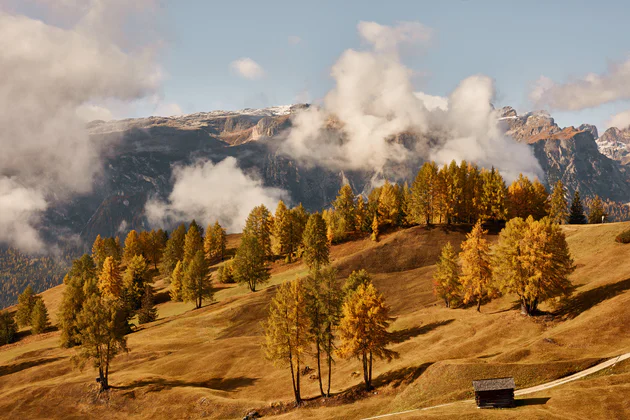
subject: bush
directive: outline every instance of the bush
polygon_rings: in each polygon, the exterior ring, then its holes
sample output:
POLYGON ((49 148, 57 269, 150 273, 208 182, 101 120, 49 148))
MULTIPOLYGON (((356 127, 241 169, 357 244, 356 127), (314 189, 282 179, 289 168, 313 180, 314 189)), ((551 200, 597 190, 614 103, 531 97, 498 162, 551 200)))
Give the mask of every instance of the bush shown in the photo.
POLYGON ((229 260, 218 268, 217 273, 217 278, 220 283, 226 284, 231 283, 235 283, 233 263, 233 260, 229 260))
POLYGON ((630 243, 630 229, 619 234, 615 239, 617 242, 621 243, 626 244, 630 243))

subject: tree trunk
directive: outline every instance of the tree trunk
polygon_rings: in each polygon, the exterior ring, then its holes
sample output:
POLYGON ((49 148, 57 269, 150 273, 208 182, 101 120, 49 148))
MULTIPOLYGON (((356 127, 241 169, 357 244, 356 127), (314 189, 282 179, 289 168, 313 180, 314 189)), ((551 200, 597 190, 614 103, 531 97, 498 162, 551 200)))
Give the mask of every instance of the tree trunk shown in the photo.
POLYGON ((362 358, 363 370, 365 387, 366 391, 370 391, 370 385, 368 373, 367 358, 367 354, 363 352, 362 358))
POLYGON ((481 298, 478 298, 477 308, 477 312, 480 312, 481 302, 481 298))
MULTIPOLYGON (((298 391, 296 387, 296 381, 294 368, 293 363, 293 359, 292 352, 290 346, 289 347, 289 356, 291 375, 292 379, 292 383, 296 404, 299 404, 299 395, 298 391)), ((298 374, 299 376, 299 372, 298 370, 298 374)))
POLYGON ((372 375, 372 362, 373 356, 372 358, 372 353, 370 350, 369 357, 369 379, 370 387, 371 389, 372 375))
POLYGON ((328 381, 326 397, 330 397, 331 381, 331 375, 332 355, 332 343, 330 339, 329 341, 329 345, 328 349, 329 349, 327 356, 328 356, 328 381))
POLYGON ((325 395, 323 389, 321 374, 321 365, 320 360, 321 356, 320 343, 318 338, 316 343, 317 351, 317 360, 318 378, 321 396, 324 397, 325 395))

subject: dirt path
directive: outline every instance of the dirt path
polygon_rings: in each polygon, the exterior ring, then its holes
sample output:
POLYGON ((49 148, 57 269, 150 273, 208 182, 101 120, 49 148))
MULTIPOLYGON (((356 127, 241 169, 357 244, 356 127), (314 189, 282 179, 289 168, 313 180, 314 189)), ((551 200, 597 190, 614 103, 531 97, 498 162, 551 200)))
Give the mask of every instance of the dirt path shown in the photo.
MULTIPOLYGON (((545 390, 554 387, 583 378, 594 373, 615 365, 616 363, 630 358, 630 353, 625 353, 589 368, 566 377, 560 379, 535 386, 514 391, 515 396, 525 395, 545 390)), ((361 420, 371 420, 403 415, 409 413, 434 409, 457 404, 474 403, 474 400, 470 399, 471 400, 465 400, 433 406, 385 414, 380 415, 363 419, 361 420)))

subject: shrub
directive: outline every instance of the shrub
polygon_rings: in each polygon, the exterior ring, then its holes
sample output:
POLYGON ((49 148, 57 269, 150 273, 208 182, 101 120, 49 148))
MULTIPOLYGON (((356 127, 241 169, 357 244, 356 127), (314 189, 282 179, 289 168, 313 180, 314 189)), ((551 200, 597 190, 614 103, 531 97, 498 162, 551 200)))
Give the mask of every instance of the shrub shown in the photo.
POLYGON ((617 242, 621 243, 626 244, 630 243, 630 229, 627 230, 619 234, 615 239, 617 242))

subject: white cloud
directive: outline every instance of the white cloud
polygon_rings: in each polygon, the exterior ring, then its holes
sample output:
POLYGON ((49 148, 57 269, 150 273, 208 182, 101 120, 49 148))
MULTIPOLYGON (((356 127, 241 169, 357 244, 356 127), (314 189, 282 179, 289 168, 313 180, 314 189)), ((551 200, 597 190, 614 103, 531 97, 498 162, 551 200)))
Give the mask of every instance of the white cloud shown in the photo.
POLYGON ((182 115, 184 114, 180 106, 176 103, 160 103, 156 109, 155 114, 159 116, 163 116, 168 117, 182 115))
POLYGON ((150 223, 156 226, 169 226, 184 221, 196 220, 204 225, 218 220, 230 232, 240 232, 247 217, 253 207, 263 204, 270 209, 274 209, 280 199, 288 201, 289 197, 286 191, 276 188, 265 187, 258 177, 244 173, 238 166, 235 158, 229 157, 216 164, 209 161, 201 161, 189 166, 176 166, 173 171, 174 187, 166 202, 151 200, 147 203, 145 211, 150 223))
POLYGON ((302 39, 298 36, 294 35, 292 35, 288 37, 288 41, 289 45, 296 45, 302 42, 302 39))
POLYGON ((630 99, 630 59, 622 63, 610 65, 606 72, 599 74, 590 73, 578 79, 564 83, 557 83, 546 77, 541 77, 536 83, 530 94, 530 100, 539 106, 563 110, 579 110, 594 107, 617 100, 630 99))
POLYGON ((76 109, 76 113, 78 117, 82 120, 86 122, 97 120, 110 121, 115 119, 114 115, 111 110, 106 107, 98 105, 90 104, 83 104, 76 109))
POLYGON ((624 129, 630 127, 630 109, 613 115, 606 123, 607 128, 614 127, 621 129, 624 129))
POLYGON ((361 52, 350 49, 344 52, 330 71, 336 86, 324 97, 323 107, 312 107, 294 116, 292 125, 280 151, 307 165, 318 165, 337 170, 382 170, 389 164, 398 164, 421 159, 434 159, 440 163, 465 159, 484 166, 496 166, 509 180, 520 173, 541 177, 542 171, 530 148, 504 135, 499 127, 496 114, 491 105, 495 93, 492 79, 484 76, 473 76, 464 80, 448 99, 415 92, 411 83, 412 71, 403 65, 395 51, 399 42, 426 42, 428 29, 419 24, 406 23, 404 28, 361 23, 358 28, 365 38, 374 41, 374 50, 361 52), (391 141, 397 134, 414 132, 414 144, 391 141), (408 28, 418 28, 418 34, 408 28))
POLYGON ((99 173, 101 166, 100 152, 107 144, 95 143, 86 133, 85 120, 97 116, 111 117, 106 108, 98 105, 111 99, 126 102, 146 96, 158 88, 162 73, 154 63, 152 51, 145 50, 131 56, 101 32, 92 29, 119 25, 117 18, 128 12, 127 1, 109 1, 106 5, 101 0, 90 2, 92 8, 71 28, 61 28, 25 16, 0 13, 0 69, 4 70, 0 82, 0 178, 1 187, 0 196, 0 241, 32 252, 42 245, 34 227, 42 212, 53 202, 66 199, 77 193, 91 191, 93 178, 99 173), (24 230, 24 236, 19 238, 14 235, 11 227, 24 230))
POLYGON ((254 80, 262 78, 265 74, 263 68, 255 61, 248 57, 244 57, 234 61, 230 64, 231 68, 235 71, 242 77, 250 80, 254 80))
POLYGON ((413 45, 429 43, 433 35, 433 30, 425 26, 418 22, 401 22, 394 26, 381 25, 375 22, 367 22, 363 21, 358 24, 358 31, 360 35, 364 40, 373 45, 375 51, 380 52, 393 52, 402 44, 411 44, 413 45))

